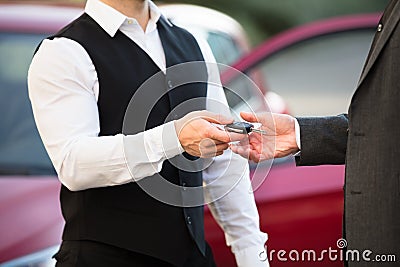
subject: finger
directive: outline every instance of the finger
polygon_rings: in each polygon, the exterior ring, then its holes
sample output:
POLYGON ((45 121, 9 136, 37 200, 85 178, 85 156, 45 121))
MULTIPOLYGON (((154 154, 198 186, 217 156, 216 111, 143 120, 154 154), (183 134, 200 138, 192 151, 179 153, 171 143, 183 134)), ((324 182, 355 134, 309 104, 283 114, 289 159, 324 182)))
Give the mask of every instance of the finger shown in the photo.
POLYGON ((229 147, 231 150, 233 152, 238 154, 238 148, 239 150, 238 145, 232 144, 231 145, 230 143, 229 147))
POLYGON ((225 152, 217 152, 215 156, 219 156, 223 154, 225 152))
POLYGON ((270 139, 272 138, 267 138, 270 136, 263 135, 263 136, 259 133, 253 132, 249 134, 249 138, 248 138, 250 142, 255 143, 261 144, 261 146, 264 142, 265 144, 270 139))
POLYGON ((209 158, 213 157, 220 156, 225 152, 222 151, 220 151, 213 154, 211 154, 207 157, 209 158))
POLYGON ((204 158, 211 158, 222 155, 224 153, 222 152, 213 152, 215 153, 210 153, 204 154, 206 153, 201 154, 201 156, 199 157, 204 158))
POLYGON ((229 142, 239 142, 237 141, 243 142, 247 141, 249 138, 250 137, 246 134, 241 134, 229 132, 227 132, 229 136, 230 140, 229 142))
POLYGON ((213 144, 208 144, 211 145, 216 145, 225 144, 229 144, 227 142, 223 142, 218 140, 215 140, 209 139, 212 140, 213 144))
POLYGON ((253 150, 250 150, 249 153, 249 160, 250 160, 257 163, 260 162, 260 155, 257 151, 253 150))
POLYGON ((232 151, 233 152, 240 155, 241 156, 247 159, 249 159, 250 153, 251 150, 249 145, 232 144, 231 143, 230 148, 232 151))
POLYGON ((231 142, 231 138, 229 134, 226 132, 215 127, 209 127, 206 133, 206 137, 215 140, 213 141, 217 141, 220 143, 227 143, 231 142))
POLYGON ((229 144, 225 143, 221 144, 219 144, 214 147, 216 148, 217 152, 221 152, 222 150, 222 152, 227 149, 229 148, 229 144))
POLYGON ((201 153, 206 154, 210 154, 218 152, 222 152, 230 147, 228 143, 219 144, 217 145, 213 143, 214 144, 208 144, 204 145, 200 148, 201 152, 201 153))
POLYGON ((200 143, 199 145, 199 149, 202 156, 208 157, 213 156, 217 153, 223 152, 225 150, 229 148, 229 145, 230 144, 226 143, 215 144, 213 140, 211 139, 203 139, 200 143))
POLYGON ((257 163, 264 160, 268 159, 264 154, 260 153, 256 150, 250 145, 235 144, 231 144, 233 145, 230 145, 230 149, 235 153, 249 160, 253 161, 257 163))
POLYGON ((223 125, 232 123, 234 121, 233 118, 224 116, 224 115, 211 112, 207 111, 202 111, 201 113, 201 117, 209 122, 220 124, 224 124, 223 125))
POLYGON ((258 119, 256 114, 255 113, 245 112, 240 112, 240 116, 246 121, 251 122, 259 122, 260 120, 258 119))
POLYGON ((188 149, 186 150, 185 151, 185 152, 192 156, 199 157, 201 157, 201 152, 197 151, 199 150, 188 149))
POLYGON ((209 158, 221 155, 224 153, 224 149, 219 150, 213 149, 202 149, 200 158, 209 158))
POLYGON ((244 140, 239 141, 241 142, 234 142, 230 143, 230 147, 236 147, 234 148, 240 147, 244 148, 248 147, 252 146, 251 145, 248 139, 244 139, 244 140))

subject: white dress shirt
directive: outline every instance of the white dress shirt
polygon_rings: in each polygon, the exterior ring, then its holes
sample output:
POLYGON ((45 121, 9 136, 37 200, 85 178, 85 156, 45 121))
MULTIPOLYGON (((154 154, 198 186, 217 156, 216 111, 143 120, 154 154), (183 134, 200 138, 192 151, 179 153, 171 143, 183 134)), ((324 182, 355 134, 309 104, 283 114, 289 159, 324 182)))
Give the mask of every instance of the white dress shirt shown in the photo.
MULTIPOLYGON (((164 161, 183 152, 175 130, 173 121, 135 135, 98 136, 100 131, 97 103, 99 92, 99 82, 95 68, 89 56, 83 47, 75 41, 65 38, 56 38, 52 40, 44 40, 32 61, 28 75, 29 94, 36 123, 44 144, 61 182, 72 191, 125 184, 150 176, 161 170, 164 161)), ((205 200, 215 200, 209 204, 212 214, 224 230, 227 244, 231 247, 239 266, 253 267, 260 266, 268 266, 268 262, 258 258, 263 253, 267 235, 259 230, 259 218, 251 188, 247 161, 227 150, 222 156, 214 158, 214 162, 203 171, 203 178, 205 185, 205 200)), ((129 18, 99 0, 88 0, 84 11, 95 20, 112 38, 119 30, 142 48, 151 58, 161 70, 165 71, 166 65, 164 52, 158 32, 156 24, 161 15, 159 9, 149 0, 150 19, 145 32, 134 18, 129 18)), ((207 90, 207 109, 214 112, 226 114, 229 110, 222 87, 209 83, 207 90), (219 101, 220 105, 211 104, 219 101)), ((206 62, 214 63, 215 59, 206 41, 196 37, 206 62)), ((209 78, 214 81, 219 74, 208 67, 209 78)))

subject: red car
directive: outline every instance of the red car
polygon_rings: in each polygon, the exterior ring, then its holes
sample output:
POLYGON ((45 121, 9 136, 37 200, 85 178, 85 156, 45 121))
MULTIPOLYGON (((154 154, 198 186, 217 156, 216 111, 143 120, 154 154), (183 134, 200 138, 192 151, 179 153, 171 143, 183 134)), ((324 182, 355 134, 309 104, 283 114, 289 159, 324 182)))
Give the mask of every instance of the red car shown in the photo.
MULTIPOLYGON (((61 216, 58 197, 60 185, 35 127, 26 88, 26 76, 29 63, 35 48, 44 37, 56 31, 81 13, 80 8, 60 7, 0 5, 0 107, 1 111, 0 132, 0 266, 52 266, 51 256, 57 251, 64 222, 61 216)), ((282 100, 272 92, 285 96, 294 115, 335 113, 344 112, 332 108, 340 108, 339 102, 347 102, 359 74, 380 15, 374 14, 333 19, 304 26, 286 32, 268 40, 233 66, 255 78, 259 86, 267 95, 271 106, 279 106, 283 112, 286 108, 282 100), (334 76, 323 76, 323 68, 329 68, 328 73, 338 73, 334 76)), ((341 236, 343 204, 343 188, 344 166, 302 167, 296 169, 292 157, 273 162, 271 172, 267 172, 270 162, 260 164, 256 172, 252 164, 252 178, 258 188, 255 193, 261 219, 262 230, 269 233, 268 250, 272 253, 271 266, 342 266, 340 260, 325 259, 321 261, 311 259, 304 262, 292 260, 289 256, 292 251, 314 250, 318 253, 330 247, 337 249, 336 242, 341 236), (279 250, 286 251, 286 255, 277 256, 279 250)), ((218 266, 235 266, 234 257, 225 243, 223 234, 207 209, 205 218, 206 236, 213 249, 218 266)), ((241 83, 234 74, 227 72, 222 77, 227 84, 241 83)), ((249 88, 244 85, 242 94, 251 103, 257 101, 249 88)), ((228 92, 228 100, 234 110, 243 108, 228 92)))

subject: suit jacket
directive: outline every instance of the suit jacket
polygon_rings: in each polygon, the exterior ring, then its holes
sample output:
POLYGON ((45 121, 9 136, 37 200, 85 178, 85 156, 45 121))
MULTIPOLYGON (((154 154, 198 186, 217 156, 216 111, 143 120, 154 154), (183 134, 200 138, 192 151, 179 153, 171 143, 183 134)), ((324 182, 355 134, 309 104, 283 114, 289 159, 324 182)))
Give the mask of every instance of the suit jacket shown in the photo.
POLYGON ((354 94, 347 114, 329 117, 299 118, 301 142, 301 153, 297 160, 297 165, 342 164, 346 164, 344 227, 344 233, 348 243, 348 250, 360 250, 360 259, 362 251, 367 249, 373 252, 368 258, 374 259, 374 254, 396 254, 397 263, 358 262, 349 260, 349 266, 400 266, 400 108, 400 0, 391 0, 381 20, 357 88, 354 94))

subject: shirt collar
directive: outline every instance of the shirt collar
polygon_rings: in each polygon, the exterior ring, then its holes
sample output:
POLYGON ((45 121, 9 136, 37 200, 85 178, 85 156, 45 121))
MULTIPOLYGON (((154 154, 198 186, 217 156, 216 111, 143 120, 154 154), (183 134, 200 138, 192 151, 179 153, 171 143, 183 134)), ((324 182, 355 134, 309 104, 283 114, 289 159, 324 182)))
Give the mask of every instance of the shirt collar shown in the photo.
MULTIPOLYGON (((131 20, 138 22, 133 18, 129 18, 120 12, 111 7, 99 0, 88 0, 85 8, 85 12, 91 17, 112 37, 114 37, 116 33, 126 21, 131 20)), ((150 17, 149 24, 151 28, 156 28, 156 24, 162 15, 160 10, 151 0, 147 0, 149 4, 150 13, 150 17)))

